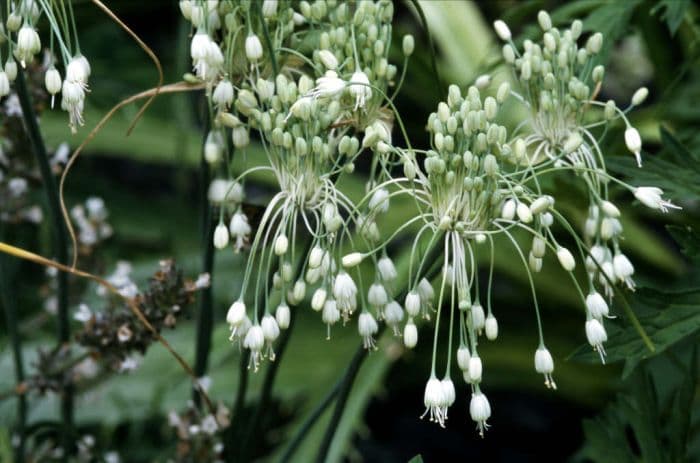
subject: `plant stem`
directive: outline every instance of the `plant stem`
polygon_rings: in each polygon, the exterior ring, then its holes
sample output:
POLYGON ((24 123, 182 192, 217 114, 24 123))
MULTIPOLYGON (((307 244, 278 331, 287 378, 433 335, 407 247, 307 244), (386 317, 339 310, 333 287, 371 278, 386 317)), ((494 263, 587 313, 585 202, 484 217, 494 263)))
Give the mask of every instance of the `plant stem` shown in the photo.
MULTIPOLYGON (((210 351, 213 326, 213 302, 214 258, 213 233, 214 228, 213 221, 213 206, 209 204, 208 195, 208 186, 210 182, 210 171, 209 166, 204 157, 202 148, 202 158, 200 164, 200 199, 201 221, 200 226, 202 237, 203 256, 202 261, 202 272, 210 275, 210 285, 202 290, 200 297, 200 304, 197 321, 196 348, 194 372, 198 379, 206 373, 208 365, 208 359, 210 351)), ((201 399, 197 388, 193 388, 193 399, 198 407, 201 399)), ((205 127, 202 147, 204 146, 208 132, 208 127, 205 127)), ((208 117, 205 125, 208 125, 208 117)))
MULTIPOLYGON (((24 71, 20 67, 16 80, 16 90, 19 98, 25 125, 31 146, 39 166, 47 197, 49 216, 52 224, 53 242, 53 251, 59 263, 66 264, 68 260, 68 243, 65 225, 62 218, 60 201, 56 182, 51 170, 44 142, 38 125, 36 116, 25 78, 24 71)), ((68 311, 68 281, 66 272, 57 272, 57 332, 58 342, 62 344, 70 342, 70 331, 68 311)), ((73 387, 72 383, 66 383, 61 392, 61 413, 63 424, 61 431, 61 442, 66 462, 73 449, 71 441, 73 433, 73 387)))
MULTIPOLYGON (((324 463, 327 457, 332 442, 341 419, 355 378, 363 362, 367 355, 367 350, 361 342, 355 353, 342 378, 337 401, 331 420, 328 424, 316 460, 317 463, 324 463)), ((428 262, 433 262, 432 268, 426 273, 426 278, 432 279, 439 270, 441 265, 441 260, 439 257, 441 250, 439 246, 430 251, 428 258, 428 262)), ((381 336, 387 325, 382 325, 379 329, 376 335, 378 340, 381 336)), ((405 297, 407 288, 402 293, 397 299, 402 301, 405 297)))
MULTIPOLYGON (((17 317, 16 297, 13 293, 13 289, 12 278, 9 271, 8 258, 4 256, 0 258, 0 301, 4 309, 7 328, 13 352, 13 358, 15 374, 15 381, 18 388, 24 382, 24 374, 22 348, 17 317)), ((19 394, 17 397, 17 415, 16 432, 19 437, 19 443, 15 447, 14 458, 16 462, 24 462, 25 430, 27 411, 27 404, 25 394, 19 394)))
MULTIPOLYGON (((369 351, 361 343, 357 349, 343 376, 338 393, 337 401, 330 421, 327 426, 316 460, 317 463, 321 463, 325 462, 336 430, 341 419, 355 378, 362 364, 369 351)), ((382 325, 379 329, 376 335, 378 340, 387 325, 382 325)))
POLYGON ((281 458, 280 463, 288 463, 297 449, 313 426, 335 398, 338 393, 345 379, 344 376, 337 381, 333 387, 326 395, 300 426, 297 432, 292 439, 281 458))
MULTIPOLYGON (((296 314, 299 309, 295 304, 290 307, 290 323, 287 329, 283 331, 277 344, 277 349, 275 361, 270 363, 267 369, 262 388, 259 404, 248 427, 248 430, 242 442, 242 451, 243 461, 247 457, 252 437, 257 434, 260 423, 266 412, 272 395, 272 391, 278 370, 293 330, 296 314)), ((300 255, 301 257, 297 263, 295 273, 298 274, 303 266, 303 261, 310 251, 313 241, 309 240, 305 249, 300 255)))
POLYGON ((239 429, 238 424, 242 418, 248 381, 249 350, 241 348, 241 356, 239 366, 239 382, 231 416, 231 424, 227 429, 224 436, 225 454, 225 461, 230 462, 236 461, 237 452, 235 446, 235 432, 239 429))

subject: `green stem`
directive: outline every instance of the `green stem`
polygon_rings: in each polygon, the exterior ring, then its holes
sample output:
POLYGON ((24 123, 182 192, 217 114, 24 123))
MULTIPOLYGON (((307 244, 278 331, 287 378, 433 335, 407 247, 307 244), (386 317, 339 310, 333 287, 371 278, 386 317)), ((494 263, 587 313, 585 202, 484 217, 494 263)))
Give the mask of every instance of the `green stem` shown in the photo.
MULTIPOLYGON (((8 258, 3 256, 0 260, 0 301, 4 309, 7 328, 13 352, 13 358, 15 374, 15 382, 18 387, 24 380, 24 373, 21 337, 18 324, 17 315, 16 298, 12 290, 13 286, 12 282, 12 278, 9 271, 8 258)), ((25 429, 27 413, 27 403, 25 394, 17 394, 17 419, 15 431, 19 438, 19 444, 15 447, 14 458, 16 462, 24 462, 25 434, 25 429)))
MULTIPOLYGON (((340 382, 337 402, 331 420, 327 426, 316 460, 317 463, 323 463, 327 460, 327 455, 334 437, 344 410, 355 378, 368 352, 364 347, 362 343, 360 343, 340 382)), ((440 247, 437 252, 434 248, 430 254, 430 261, 434 263, 431 269, 426 275, 426 278, 432 279, 437 272, 441 269, 440 247)), ((387 326, 382 325, 379 329, 376 335, 378 340, 387 326)), ((403 300, 408 289, 404 289, 403 293, 396 299, 403 300)))
POLYGON ((275 54, 274 48, 270 37, 268 27, 264 17, 262 13, 262 2, 256 2, 257 7, 260 20, 262 26, 263 34, 266 46, 270 55, 270 61, 272 69, 273 75, 273 79, 277 77, 278 71, 278 67, 276 59, 275 54))
MULTIPOLYGON (((53 251, 58 262, 65 265, 68 261, 68 242, 65 225, 62 218, 60 202, 56 182, 51 170, 44 142, 38 125, 36 116, 25 78, 24 70, 20 68, 16 80, 16 90, 19 98, 25 125, 31 146, 39 166, 47 197, 49 216, 52 224, 53 244, 53 251)), ((64 344, 70 342, 70 331, 68 309, 68 285, 67 272, 58 272, 57 279, 57 337, 59 343, 64 344)), ((64 457, 66 461, 72 452, 73 404, 73 387, 71 383, 66 383, 61 392, 61 413, 63 424, 61 431, 61 444, 64 450, 64 457)))
MULTIPOLYGON (((316 460, 317 463, 324 463, 325 461, 337 428, 344 411, 355 378, 362 364, 369 351, 361 343, 357 349, 344 374, 340 384, 336 405, 319 449, 316 460)), ((377 340, 382 334, 386 325, 382 325, 377 332, 377 340)))
MULTIPOLYGON (((290 323, 287 329, 282 332, 278 343, 275 361, 270 363, 267 369, 262 388, 259 404, 251 421, 248 426, 248 430, 245 439, 241 442, 242 450, 242 461, 246 461, 252 437, 256 435, 262 419, 267 411, 272 394, 272 391, 280 364, 289 342, 292 333, 297 312, 299 308, 293 304, 290 308, 290 323)), ((303 267, 304 259, 309 253, 314 240, 309 240, 305 250, 301 255, 295 273, 299 274, 301 268, 303 267)))
MULTIPOLYGON (((200 299, 200 304, 197 321, 196 350, 194 368, 194 372, 197 378, 202 377, 207 371, 209 354, 211 349, 211 342, 213 326, 213 277, 214 257, 213 234, 214 229, 213 214, 213 206, 209 204, 208 195, 208 186, 210 182, 210 168, 202 153, 200 168, 200 197, 202 245, 203 251, 202 272, 210 275, 210 285, 201 292, 200 299)), ((197 388, 193 388, 193 399, 198 406, 201 398, 197 388)), ((202 147, 205 143, 209 127, 205 127, 202 147)))
POLYGON ((443 93, 444 86, 437 64, 437 55, 434 43, 425 14, 418 0, 409 0, 409 3, 414 6, 419 16, 427 37, 431 53, 431 63, 437 87, 438 94, 442 95, 443 93))

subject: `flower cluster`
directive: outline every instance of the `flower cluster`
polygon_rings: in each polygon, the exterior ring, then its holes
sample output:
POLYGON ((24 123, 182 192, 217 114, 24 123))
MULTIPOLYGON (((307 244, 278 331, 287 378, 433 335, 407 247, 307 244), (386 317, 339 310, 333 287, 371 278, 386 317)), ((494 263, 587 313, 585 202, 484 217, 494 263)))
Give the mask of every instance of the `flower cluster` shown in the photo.
MULTIPOLYGON (((605 326, 616 283, 634 289, 633 266, 620 250, 620 211, 609 199, 609 187, 614 184, 630 191, 644 205, 663 211, 676 206, 665 200, 659 188, 631 186, 607 173, 600 137, 622 120, 626 145, 641 165, 641 137, 626 115, 647 98, 647 89, 636 91, 628 108, 596 100, 606 70, 594 60, 604 44, 602 34, 594 33, 579 47, 583 29, 580 20, 564 31, 554 27, 546 11, 537 15, 543 34, 539 43, 527 40, 519 51, 505 22, 495 22, 496 34, 506 42, 502 54, 514 79, 489 92, 490 76, 483 76, 465 91, 453 85, 426 122, 431 144, 427 150, 400 147, 391 140, 394 122, 406 131, 391 102, 403 79, 388 59, 392 36, 393 3, 388 0, 298 2, 270 0, 256 1, 180 1, 181 11, 193 26, 191 49, 194 78, 206 84, 212 127, 205 144, 204 157, 218 175, 209 188, 209 200, 220 209, 212 240, 217 249, 250 247, 240 292, 226 314, 232 339, 250 351, 251 366, 257 368, 263 358, 274 360, 274 342, 289 327, 294 308, 306 298, 328 326, 355 318, 365 348, 374 349, 382 321, 412 349, 418 342, 417 321, 434 319, 432 368, 424 393, 425 415, 444 426, 457 392, 451 377, 453 355, 471 394, 470 413, 482 435, 492 408, 481 388, 483 371, 478 342, 498 338, 499 327, 491 302, 495 246, 509 246, 530 281, 538 336, 533 365, 549 388, 555 388, 553 357, 547 348, 533 280, 549 251, 571 278, 585 310, 585 334, 604 360, 605 326), (562 175, 583 185, 590 206, 581 234, 558 207, 556 195, 545 178, 562 175), (244 212, 245 178, 252 173, 267 173, 277 185, 254 231, 244 212), (417 229, 410 254, 407 286, 399 301, 398 271, 387 251, 390 240, 412 227, 417 229), (377 218, 390 209, 391 198, 407 194, 418 212, 383 241, 377 218), (353 174, 359 156, 368 156, 371 165, 364 198, 352 198, 340 187, 339 179, 353 174), (499 111, 507 99, 525 106, 528 116, 510 131, 500 122, 499 111), (252 136, 259 139, 262 155, 235 176, 233 153, 248 151, 252 136), (437 373, 438 341, 445 341, 447 356, 442 376, 437 373), (482 256, 491 263, 487 283, 481 284, 477 263, 482 256), (574 271, 577 265, 585 265, 587 290, 583 290, 574 271), (431 267, 439 266, 437 292, 431 281, 431 267), (527 234, 530 248, 524 250, 517 236, 527 234), (370 261, 374 269, 370 283, 363 270, 370 261), (301 252, 301 235, 308 246, 301 252)), ((415 45, 410 35, 401 41, 405 67, 415 45)))
POLYGON ((222 432, 230 425, 230 412, 222 403, 218 404, 215 414, 209 413, 204 413, 190 401, 187 408, 181 413, 172 410, 168 415, 168 423, 175 431, 178 441, 174 462, 185 462, 194 460, 204 462, 222 462, 224 449, 222 432))
MULTIPOLYGON (((116 371, 127 371, 136 367, 136 361, 131 354, 138 353, 143 354, 154 340, 153 333, 119 300, 115 300, 106 311, 92 311, 86 304, 81 304, 74 317, 84 325, 76 335, 77 342, 95 355, 99 356, 116 371)), ((168 260, 160 262, 160 268, 149 281, 149 287, 142 293, 130 279, 131 267, 128 263, 123 262, 119 264, 115 273, 107 279, 123 296, 134 300, 149 323, 158 331, 164 328, 173 328, 186 307, 193 302, 195 292, 209 285, 208 276, 201 277, 196 281, 186 280, 173 262, 168 260)))
POLYGON ((6 28, 0 28, 0 44, 8 42, 10 52, 4 60, 0 51, 0 63, 4 62, 4 66, 0 70, 0 99, 10 94, 12 82, 16 79, 18 72, 17 61, 25 69, 42 49, 42 42, 36 27, 41 17, 46 18, 50 32, 50 50, 44 76, 44 87, 51 96, 52 107, 56 95, 62 94, 61 108, 69 114, 69 127, 75 133, 78 127, 83 125, 83 110, 91 69, 89 62, 81 53, 71 1, 59 3, 40 0, 20 0, 16 2, 9 2, 5 24, 6 28), (64 67, 64 78, 56 66, 54 45, 58 47, 57 53, 64 67))

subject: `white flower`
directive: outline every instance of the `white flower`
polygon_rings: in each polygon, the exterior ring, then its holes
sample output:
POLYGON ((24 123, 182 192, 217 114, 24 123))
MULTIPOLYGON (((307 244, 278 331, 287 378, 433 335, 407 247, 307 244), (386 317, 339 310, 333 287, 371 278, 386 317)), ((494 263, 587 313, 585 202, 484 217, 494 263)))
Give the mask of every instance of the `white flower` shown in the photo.
POLYGON ((379 259, 377 265, 378 275, 381 281, 386 283, 390 283, 397 279, 398 274, 393 261, 386 255, 379 259))
POLYGON ((512 36, 509 28, 505 22, 501 20, 496 20, 493 24, 495 30, 500 39, 504 41, 510 41, 512 36))
POLYGON ((262 4, 262 13, 265 18, 273 18, 277 13, 278 4, 278 0, 264 0, 262 4))
POLYGON ((250 358, 250 362, 253 366, 254 370, 257 371, 259 366, 259 362, 261 357, 261 351, 265 343, 265 339, 262 327, 255 323, 247 332, 243 342, 243 346, 251 351, 250 358))
POLYGON ((628 288, 633 290, 635 286, 633 279, 631 278, 634 273, 634 268, 632 264, 628 258, 622 253, 619 253, 614 256, 613 263, 613 268, 615 277, 621 282, 625 283, 628 287, 628 288))
POLYGON ((234 89, 232 83, 228 79, 224 79, 216 86, 212 95, 212 100, 216 106, 222 108, 226 108, 231 105, 234 99, 234 89))
POLYGON ((340 318, 340 311, 338 310, 336 301, 332 299, 328 299, 324 305, 322 312, 322 320, 327 326, 327 339, 330 339, 330 326, 336 323, 340 318))
POLYGON ((384 310, 384 318, 388 326, 392 327, 394 334, 399 336, 398 325, 403 319, 404 314, 402 308, 400 304, 394 300, 391 300, 386 306, 384 310))
POLYGON ((364 312, 360 314, 358 321, 358 330, 360 335, 363 339, 363 344, 366 349, 372 349, 376 348, 375 342, 373 336, 378 330, 378 326, 376 321, 374 317, 368 312, 364 312))
POLYGON ((271 342, 277 339, 280 333, 280 329, 275 317, 269 314, 266 314, 261 321, 261 326, 265 340, 271 342))
POLYGON ((335 70, 338 65, 338 61, 335 55, 331 51, 327 50, 319 50, 319 58, 322 64, 329 70, 335 70))
POLYGON ((333 295, 336 301, 338 308, 343 315, 348 317, 356 309, 357 303, 356 297, 357 295, 357 288, 351 277, 346 272, 342 271, 336 276, 333 288, 333 295))
POLYGON ((388 295, 383 285, 379 283, 373 283, 370 287, 368 291, 368 303, 376 308, 380 310, 387 304, 388 300, 388 295))
POLYGON ((359 108, 364 108, 367 102, 372 96, 372 91, 368 77, 363 71, 357 71, 351 76, 350 83, 349 81, 351 95, 355 97, 356 101, 355 106, 355 111, 359 108))
POLYGON ((471 355, 469 349, 466 345, 461 345, 457 351, 457 363, 461 371, 468 374, 471 355))
POLYGON ((607 333, 602 323, 596 319, 591 319, 586 321, 585 326, 585 330, 588 342, 600 355, 601 360, 604 364, 605 351, 603 345, 607 340, 607 333))
POLYGON ((229 233, 227 227, 223 223, 219 223, 214 231, 213 240, 214 246, 218 249, 223 249, 228 245, 229 241, 229 233))
POLYGON ((212 414, 208 414, 201 422, 201 428, 203 432, 209 435, 214 435, 218 429, 218 425, 215 418, 212 414))
POLYGON ((404 344, 407 348, 411 349, 417 346, 418 336, 417 328, 411 317, 407 323, 404 328, 403 336, 404 344))
POLYGON ((87 323, 93 316, 92 312, 86 304, 79 304, 78 310, 75 314, 73 318, 77 321, 84 323, 87 323))
POLYGON ((636 128, 632 127, 628 127, 625 132, 624 136, 626 145, 629 151, 633 153, 635 156, 638 166, 641 167, 641 151, 642 143, 640 135, 636 128))
POLYGON ((353 252, 342 257, 342 263, 343 267, 348 268, 354 267, 361 263, 364 257, 362 253, 358 252, 353 252))
POLYGON ((274 251, 276 255, 281 256, 287 252, 289 244, 288 238, 284 234, 280 234, 275 240, 274 245, 274 251))
POLYGON ((480 332, 484 329, 485 325, 485 315, 483 307, 479 303, 475 303, 475 304, 471 306, 469 315, 472 323, 473 328, 478 332, 480 332))
POLYGON ((385 188, 380 188, 375 191, 371 197, 368 204, 369 209, 370 213, 386 213, 389 208, 389 191, 385 188))
POLYGON ((519 220, 524 223, 528 223, 532 222, 533 218, 532 213, 530 209, 525 203, 519 202, 516 207, 516 212, 519 220))
POLYGON ((488 400, 484 394, 478 390, 472 394, 469 409, 472 420, 476 422, 480 434, 483 438, 484 432, 489 426, 486 422, 491 417, 491 409, 488 400))
POLYGON ((609 312, 608 305, 603 297, 600 293, 594 291, 587 296, 585 301, 587 310, 591 317, 600 320, 604 317, 608 316, 609 312))
POLYGON ((446 376, 440 383, 442 388, 443 396, 442 412, 446 421, 448 417, 448 409, 454 402, 456 397, 456 393, 455 389, 454 384, 450 378, 446 376))
POLYGON ((254 62, 258 61, 263 55, 263 50, 261 42, 259 38, 255 34, 251 34, 246 38, 245 43, 245 52, 247 57, 249 61, 254 62))
POLYGON ((275 317, 278 325, 280 329, 285 329, 289 328, 291 315, 289 306, 283 301, 278 306, 276 310, 275 317))
POLYGON ((546 347, 542 346, 536 350, 534 359, 535 369, 538 373, 543 374, 545 378, 545 385, 549 388, 556 389, 556 385, 552 377, 552 373, 554 369, 554 364, 552 356, 546 347))
POLYGON ((415 290, 409 292, 406 297, 404 305, 407 313, 412 317, 416 317, 420 313, 421 303, 419 294, 415 290))
POLYGON ((444 426, 445 417, 443 413, 443 404, 446 402, 443 388, 440 380, 439 380, 432 374, 426 385, 424 393, 424 404, 426 409, 421 418, 429 414, 430 421, 439 423, 442 428, 444 426))
POLYGON ((669 201, 667 201, 662 198, 663 190, 656 187, 638 187, 633 190, 635 196, 641 203, 650 208, 654 209, 658 209, 664 212, 668 212, 668 208, 680 209, 682 208, 673 204, 669 201))
POLYGON ((15 52, 14 52, 17 59, 19 59, 23 67, 26 67, 26 62, 31 60, 34 54, 38 53, 41 49, 41 44, 39 36, 35 29, 25 23, 20 29, 17 34, 15 52))
MULTIPOLYGON (((4 67, 4 71, 7 75, 8 78, 11 82, 15 80, 17 76, 18 70, 17 63, 10 57, 5 63, 4 67)), ((59 84, 59 88, 60 90, 60 86, 59 84)))
POLYGON ((517 203, 511 198, 504 203, 503 208, 501 213, 501 217, 506 220, 513 220, 515 216, 517 203))
POLYGON ((482 378, 483 370, 483 365, 481 360, 478 355, 474 355, 470 357, 468 371, 470 382, 474 384, 481 382, 482 378))
POLYGON ((0 71, 0 97, 3 97, 9 95, 10 91, 10 83, 7 75, 4 71, 0 71))
POLYGON ((322 310, 325 304, 327 297, 327 291, 323 288, 317 288, 314 293, 311 300, 311 308, 316 311, 322 310))
POLYGON ((339 78, 335 71, 330 70, 325 73, 324 76, 316 79, 316 86, 309 92, 308 96, 315 98, 323 98, 335 96, 344 90, 346 83, 343 79, 339 78))
POLYGON ((122 361, 119 366, 119 372, 122 373, 129 372, 133 371, 138 368, 139 364, 139 361, 134 357, 128 357, 122 361))
POLYGON ((246 307, 244 301, 238 300, 233 303, 230 307, 227 313, 226 318, 227 323, 231 326, 232 329, 240 325, 243 321, 246 315, 246 307))
POLYGON ((563 268, 567 271, 573 271, 575 268, 575 260, 573 256, 569 250, 563 247, 559 247, 556 252, 558 260, 563 268))
POLYGON ((246 215, 239 210, 232 217, 229 226, 230 236, 236 240, 234 246, 237 251, 241 250, 247 242, 251 232, 251 228, 248 222, 246 215))
POLYGON ((242 186, 238 183, 232 180, 222 179, 214 179, 210 184, 208 191, 208 200, 215 205, 221 205, 224 201, 238 203, 242 202, 244 194, 242 186))
POLYGON ((493 315, 489 313, 487 317, 486 317, 484 330, 487 338, 492 341, 496 339, 498 335, 498 326, 497 319, 493 315))

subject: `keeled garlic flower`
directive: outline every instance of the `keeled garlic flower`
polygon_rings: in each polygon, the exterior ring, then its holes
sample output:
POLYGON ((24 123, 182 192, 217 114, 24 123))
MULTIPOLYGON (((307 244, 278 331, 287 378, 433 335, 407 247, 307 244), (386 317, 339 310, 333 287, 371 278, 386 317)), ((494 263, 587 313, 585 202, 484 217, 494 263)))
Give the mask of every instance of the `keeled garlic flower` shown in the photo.
POLYGON ((53 2, 22 1, 16 6, 12 4, 7 21, 7 34, 10 39, 11 54, 5 62, 4 68, 0 72, 0 98, 10 93, 10 83, 15 80, 18 70, 17 65, 12 56, 18 60, 24 69, 42 49, 42 42, 36 28, 37 22, 42 16, 47 19, 49 32, 54 40, 48 41, 51 45, 49 60, 44 79, 46 89, 51 96, 51 107, 57 94, 62 93, 61 108, 69 114, 69 126, 74 134, 83 123, 83 114, 85 95, 88 91, 88 81, 91 71, 89 63, 85 57, 81 55, 77 36, 65 38, 64 33, 73 34, 59 27, 60 21, 69 21, 74 23, 73 10, 69 1, 68 8, 53 2), (56 68, 54 54, 54 41, 57 49, 56 53, 64 63, 66 71, 66 79, 62 80, 60 73, 56 68), (69 44, 74 44, 74 50, 70 48, 69 44))

